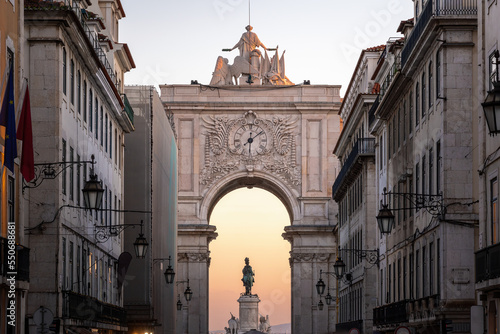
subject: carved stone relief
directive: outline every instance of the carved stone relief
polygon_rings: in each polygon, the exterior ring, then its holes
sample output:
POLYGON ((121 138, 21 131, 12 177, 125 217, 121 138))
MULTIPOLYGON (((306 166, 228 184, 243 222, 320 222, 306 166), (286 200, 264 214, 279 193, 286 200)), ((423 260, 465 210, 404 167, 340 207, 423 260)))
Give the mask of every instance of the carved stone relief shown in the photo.
POLYGON ((253 171, 264 171, 276 176, 293 188, 298 188, 301 181, 301 170, 297 164, 295 134, 297 119, 290 116, 274 116, 270 119, 261 118, 254 112, 250 110, 240 117, 232 118, 226 115, 203 118, 205 139, 204 156, 204 167, 201 173, 200 182, 203 187, 207 188, 217 180, 234 171, 246 171, 250 177, 253 171))

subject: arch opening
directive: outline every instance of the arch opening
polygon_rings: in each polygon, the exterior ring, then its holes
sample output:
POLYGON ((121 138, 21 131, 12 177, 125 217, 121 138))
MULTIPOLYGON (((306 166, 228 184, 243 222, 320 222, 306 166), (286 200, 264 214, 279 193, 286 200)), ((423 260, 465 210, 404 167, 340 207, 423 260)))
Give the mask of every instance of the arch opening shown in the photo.
POLYGON ((210 312, 209 327, 210 331, 221 330, 227 327, 231 314, 239 318, 238 299, 245 289, 241 280, 245 257, 250 258, 250 263, 255 273, 255 281, 251 292, 260 297, 259 312, 264 317, 268 315, 272 326, 291 323, 291 275, 289 261, 290 243, 281 236, 285 228, 292 220, 290 206, 285 206, 286 198, 270 190, 268 185, 252 183, 251 189, 241 177, 221 188, 209 209, 210 224, 217 227, 218 238, 210 243, 211 261, 209 275, 209 306, 210 312))

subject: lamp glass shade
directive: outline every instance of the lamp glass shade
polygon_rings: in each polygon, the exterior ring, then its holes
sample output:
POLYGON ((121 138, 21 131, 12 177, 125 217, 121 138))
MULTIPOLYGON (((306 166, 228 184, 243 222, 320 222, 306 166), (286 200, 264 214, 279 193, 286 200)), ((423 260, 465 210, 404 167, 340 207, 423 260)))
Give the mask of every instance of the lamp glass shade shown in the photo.
POLYGON ((483 109, 487 124, 488 128, 490 134, 495 134, 500 133, 500 83, 495 82, 493 90, 488 92, 485 100, 482 104, 483 109))
POLYGON ((321 279, 323 278, 320 278, 316 285, 317 292, 319 295, 323 295, 326 286, 323 280, 321 279))
POLYGON ((343 277, 345 270, 346 265, 340 257, 337 257, 337 259, 333 266, 335 275, 338 279, 341 279, 343 277))
POLYGON ((97 176, 91 175, 90 180, 86 182, 84 188, 82 189, 84 201, 84 204, 87 209, 98 209, 101 207, 102 199, 104 191, 101 184, 102 183, 97 180, 97 176))
POLYGON ((323 310, 324 306, 324 304, 321 299, 318 304, 318 308, 319 310, 323 310))
POLYGON ((332 297, 330 293, 328 292, 326 296, 325 295, 325 300, 327 305, 331 305, 332 299, 332 297))
POLYGON ((389 208, 385 205, 384 205, 376 217, 381 233, 386 234, 390 234, 394 225, 394 216, 389 208))
POLYGON ((191 301, 193 293, 189 286, 188 286, 185 291, 184 294, 185 298, 188 302, 191 301))
POLYGON ((134 243, 134 247, 137 259, 138 258, 145 258, 146 253, 149 245, 146 239, 147 238, 144 238, 143 234, 139 234, 139 236, 134 243))
POLYGON ((164 274, 165 279, 167 284, 172 284, 174 280, 175 273, 170 264, 165 271, 164 274))

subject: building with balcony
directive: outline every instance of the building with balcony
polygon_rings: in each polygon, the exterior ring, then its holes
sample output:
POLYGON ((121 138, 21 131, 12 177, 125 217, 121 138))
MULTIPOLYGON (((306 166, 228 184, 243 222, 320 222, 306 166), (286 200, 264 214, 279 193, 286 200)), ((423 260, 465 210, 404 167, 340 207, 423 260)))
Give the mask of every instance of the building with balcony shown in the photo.
POLYGON ((336 231, 340 248, 339 256, 346 265, 344 278, 335 282, 335 277, 329 276, 329 287, 337 287, 338 317, 336 328, 337 333, 346 333, 355 328, 362 333, 370 333, 372 329, 372 309, 376 306, 377 288, 376 281, 378 260, 369 264, 363 250, 377 250, 377 231, 375 215, 373 213, 377 208, 376 199, 375 138, 368 133, 369 115, 370 110, 375 107, 380 87, 372 79, 381 56, 385 51, 385 45, 364 49, 360 56, 340 109, 339 114, 343 122, 343 129, 333 152, 339 159, 342 166, 332 188, 332 197, 338 203, 339 211, 336 231))
POLYGON ((38 328, 34 314, 42 305, 55 316, 50 328, 60 333, 86 333, 93 332, 110 333, 127 331, 126 313, 123 307, 123 235, 115 230, 125 222, 124 202, 124 135, 134 130, 132 111, 127 109, 123 88, 123 74, 136 66, 127 45, 118 42, 118 21, 125 15, 119 0, 101 1, 42 1, 33 0, 24 2, 23 58, 24 74, 29 82, 34 142, 35 179, 19 188, 25 204, 25 234, 30 246, 31 265, 30 288, 28 294, 26 328, 29 333, 36 333, 38 328), (85 211, 82 190, 92 168, 104 188, 101 210, 85 211), (91 156, 95 156, 95 164, 91 162, 91 156))
MULTIPOLYGON (((178 300, 175 292, 176 284, 167 284, 163 274, 170 264, 175 270, 177 261, 177 143, 171 115, 166 113, 157 91, 151 86, 127 86, 125 91, 135 114, 135 131, 124 138, 127 151, 125 158, 125 206, 150 211, 144 218, 144 235, 150 246, 145 258, 138 261, 132 261, 129 268, 127 284, 124 288, 124 306, 127 311, 129 333, 177 333, 176 327, 182 327, 176 323, 177 315, 186 312, 186 307, 179 311, 175 308, 178 300)), ((138 233, 133 229, 126 229, 125 234, 125 249, 133 253, 132 245, 138 233)), ((130 215, 125 218, 126 223, 137 223, 136 217, 130 215)))
POLYGON ((442 324, 453 323, 453 333, 470 332, 470 307, 475 304, 473 256, 478 219, 478 206, 476 202, 477 176, 473 171, 475 142, 474 91, 477 75, 475 48, 477 41, 477 1, 416 0, 414 18, 402 22, 398 30, 404 34, 404 43, 394 43, 385 59, 385 63, 374 79, 380 83, 388 81, 379 97, 379 104, 373 114, 370 131, 375 136, 378 148, 376 161, 378 201, 384 201, 395 215, 395 227, 390 235, 380 237, 378 242, 383 259, 380 263, 378 278, 378 304, 373 313, 374 330, 381 332, 392 332, 399 326, 411 327, 420 333, 440 332, 442 324), (381 195, 385 188, 388 196, 381 195))
POLYGON ((481 104, 486 98, 489 92, 493 90, 493 83, 498 81, 498 74, 497 59, 500 41, 500 24, 498 20, 500 10, 496 1, 482 1, 478 9, 478 19, 479 23, 477 47, 478 77, 477 90, 473 93, 477 94, 477 100, 474 100, 473 110, 477 115, 477 129, 478 133, 477 142, 478 165, 471 169, 479 178, 478 186, 479 192, 479 231, 475 256, 475 277, 477 296, 477 304, 483 307, 485 333, 497 333, 500 325, 499 311, 500 307, 500 233, 498 216, 499 212, 498 204, 500 156, 499 157, 500 140, 498 136, 488 134, 490 133, 481 104))

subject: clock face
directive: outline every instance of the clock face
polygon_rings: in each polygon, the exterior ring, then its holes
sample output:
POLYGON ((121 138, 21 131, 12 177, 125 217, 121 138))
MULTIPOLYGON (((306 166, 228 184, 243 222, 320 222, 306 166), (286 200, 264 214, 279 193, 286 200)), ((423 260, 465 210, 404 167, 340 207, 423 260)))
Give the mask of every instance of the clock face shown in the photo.
POLYGON ((263 128, 257 125, 253 124, 246 124, 237 129, 234 135, 234 148, 237 154, 242 154, 252 156, 265 153, 268 143, 267 135, 263 128))

